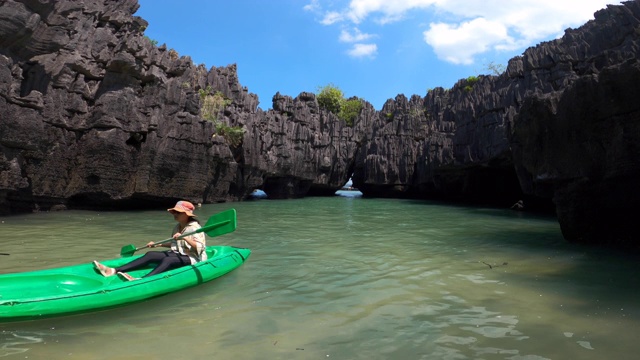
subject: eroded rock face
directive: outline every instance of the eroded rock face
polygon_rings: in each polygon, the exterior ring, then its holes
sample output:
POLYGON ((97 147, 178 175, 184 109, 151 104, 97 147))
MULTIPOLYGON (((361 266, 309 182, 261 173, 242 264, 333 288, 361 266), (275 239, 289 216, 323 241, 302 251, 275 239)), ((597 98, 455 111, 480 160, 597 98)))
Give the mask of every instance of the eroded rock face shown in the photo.
POLYGON ((358 152, 353 184, 365 193, 394 197, 404 196, 472 200, 506 206, 520 198, 525 198, 525 205, 543 206, 547 200, 552 200, 565 238, 571 241, 591 243, 613 243, 637 248, 632 210, 640 204, 636 189, 640 179, 639 119, 640 103, 638 99, 640 68, 640 1, 635 0, 597 12, 594 20, 575 30, 568 29, 563 38, 530 48, 521 56, 511 60, 504 74, 497 76, 480 76, 476 83, 461 79, 451 90, 437 89, 429 92, 425 98, 400 96, 386 103, 358 152))
POLYGON ((352 164, 355 152, 354 130, 329 112, 319 110, 314 93, 301 93, 296 99, 278 94, 273 97, 273 109, 258 116, 248 117, 242 125, 248 130, 243 145, 243 152, 245 171, 255 176, 250 180, 255 188, 261 188, 273 199, 299 198, 308 195, 331 195, 345 183, 353 171, 352 164))
POLYGON ((269 111, 258 108, 258 97, 239 84, 236 66, 206 69, 163 45, 157 48, 143 33, 148 23, 133 15, 139 6, 135 0, 112 1, 66 1, 8 0, 0 3, 0 211, 7 213, 68 206, 77 208, 170 205, 178 198, 205 203, 242 200, 256 188, 264 189, 272 200, 334 193, 353 175, 353 184, 370 197, 402 197, 470 201, 507 206, 523 198, 527 207, 553 200, 565 238, 573 241, 633 244, 631 212, 639 204, 635 189, 640 174, 638 138, 639 40, 640 0, 632 1, 597 12, 595 20, 555 41, 544 43, 511 60, 504 75, 479 77, 475 83, 463 78, 449 90, 437 87, 423 97, 398 95, 377 112, 367 101, 353 128, 318 106, 314 93, 301 93, 297 97, 275 94, 269 111), (228 103, 213 121, 203 120, 201 90, 221 93, 228 103), (221 133, 220 126, 240 127, 245 130, 241 143, 234 144, 221 133))
POLYGON ((7 212, 28 211, 34 208, 47 209, 56 204, 84 207, 155 206, 157 202, 170 203, 179 197, 203 203, 243 199, 257 186, 269 189, 271 198, 301 197, 312 191, 324 193, 338 188, 348 180, 355 147, 352 142, 353 128, 348 128, 333 115, 319 110, 313 94, 301 94, 295 99, 277 94, 274 98, 274 109, 267 112, 257 109, 258 99, 238 82, 236 65, 207 70, 164 46, 157 47, 142 34, 147 22, 132 15, 138 8, 137 1, 61 1, 42 3, 35 1, 4 1, 0 6, 0 147, 2 163, 0 171, 0 208, 7 212), (230 102, 214 122, 202 120, 200 91, 209 87, 230 102), (216 125, 243 127, 246 132, 241 144, 231 145, 224 136, 217 136, 216 125))
MULTIPOLYGON (((235 198, 239 195, 231 190, 237 166, 226 143, 212 141, 213 124, 200 119, 197 86, 206 80, 207 72, 201 67, 195 67, 188 58, 180 58, 163 48, 157 48, 140 33, 146 21, 130 16, 138 8, 137 1, 101 2, 77 2, 67 1, 43 3, 32 1, 19 2, 7 1, 0 6, 0 45, 3 49, 0 59, 0 108, 0 146, 6 163, 13 165, 0 176, 3 203, 16 212, 36 205, 43 209, 59 202, 83 207, 115 205, 137 199, 159 201, 184 197, 200 201, 235 198)), ((209 74, 214 80, 221 77, 217 74, 209 74)))
POLYGON ((526 98, 513 125, 511 141, 516 166, 523 189, 528 192, 552 197, 564 236, 571 241, 593 243, 609 242, 633 247, 638 246, 632 214, 640 202, 637 189, 640 178, 640 87, 640 59, 638 51, 640 43, 640 2, 634 1, 621 6, 612 6, 595 14, 595 19, 578 30, 569 30, 562 39, 542 45, 546 51, 528 51, 523 58, 524 73, 545 73, 554 77, 554 87, 546 92, 535 92, 526 98))
POLYGON ((517 162, 523 185, 530 191, 553 196, 562 230, 566 238, 573 241, 597 243, 605 238, 631 245, 635 240, 633 214, 640 201, 637 189, 640 177, 640 108, 637 103, 640 96, 640 62, 634 59, 624 63, 603 69, 596 74, 579 78, 561 92, 527 98, 514 127, 514 157, 517 162))

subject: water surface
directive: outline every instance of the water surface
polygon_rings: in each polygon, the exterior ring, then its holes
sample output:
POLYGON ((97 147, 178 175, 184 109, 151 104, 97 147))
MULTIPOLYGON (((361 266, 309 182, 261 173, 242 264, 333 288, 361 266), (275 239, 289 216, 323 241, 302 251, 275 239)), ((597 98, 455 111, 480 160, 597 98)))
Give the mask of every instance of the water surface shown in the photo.
MULTIPOLYGON (((634 359, 639 348, 637 332, 640 328, 638 258, 629 254, 569 244, 562 239, 556 220, 502 209, 467 208, 417 201, 336 197, 280 201, 265 200, 204 206, 197 212, 204 221, 214 213, 234 207, 238 213, 238 231, 207 240, 211 243, 252 248, 253 254, 243 266, 228 275, 201 286, 130 306, 88 314, 26 322, 0 324, 0 357, 12 359, 145 359, 151 358, 238 359, 634 359)), ((66 211, 0 218, 0 252, 12 254, 0 257, 0 273, 35 270, 118 256, 121 246, 168 238, 174 222, 164 209, 153 211, 119 212, 66 211)))

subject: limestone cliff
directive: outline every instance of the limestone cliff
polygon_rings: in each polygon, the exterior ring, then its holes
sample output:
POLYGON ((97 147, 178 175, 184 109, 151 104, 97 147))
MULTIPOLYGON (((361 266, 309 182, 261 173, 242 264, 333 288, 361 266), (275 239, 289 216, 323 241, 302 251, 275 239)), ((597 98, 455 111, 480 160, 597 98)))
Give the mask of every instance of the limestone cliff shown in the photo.
POLYGON ((541 44, 510 61, 505 73, 498 76, 480 76, 476 83, 463 78, 450 89, 436 88, 423 97, 399 95, 377 111, 367 102, 352 128, 319 106, 313 93, 300 93, 296 98, 275 93, 268 112, 257 107, 258 98, 239 83, 235 65, 206 69, 164 45, 159 47, 143 35, 147 22, 133 15, 139 6, 136 0, 108 1, 76 1, 4 0, 0 6, 0 211, 11 213, 62 206, 80 208, 141 207, 167 205, 180 198, 204 203, 243 200, 254 188, 263 188, 272 199, 334 194, 353 174, 354 185, 371 197, 403 197, 479 202, 507 206, 522 198, 531 206, 553 200, 565 238, 573 241, 633 244, 631 212, 639 203, 635 190, 640 171, 638 115, 640 0, 631 1, 599 11, 594 20, 575 30, 569 29, 561 39, 541 44), (226 105, 209 121, 202 116, 203 93, 223 95, 226 105), (227 126, 245 131, 239 143, 232 142, 220 131, 227 126))
POLYGON ((385 104, 357 154, 354 186, 371 195, 422 197, 487 202, 507 206, 520 197, 525 199, 525 205, 539 206, 552 199, 565 238, 571 241, 594 243, 609 243, 637 247, 633 216, 640 203, 636 189, 640 179, 640 96, 640 1, 634 0, 596 12, 595 19, 578 29, 568 29, 562 38, 527 49, 523 56, 512 59, 504 73, 498 76, 481 76, 474 84, 463 78, 450 90, 439 88, 429 92, 425 98, 399 96, 385 104))

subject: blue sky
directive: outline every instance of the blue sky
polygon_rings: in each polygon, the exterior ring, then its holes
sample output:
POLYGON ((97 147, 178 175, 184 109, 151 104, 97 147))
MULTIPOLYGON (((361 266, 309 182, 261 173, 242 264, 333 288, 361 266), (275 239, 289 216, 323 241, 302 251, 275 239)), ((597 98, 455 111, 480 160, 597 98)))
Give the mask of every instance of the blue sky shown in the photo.
POLYGON ((593 13, 609 4, 620 4, 621 1, 603 0, 290 0, 139 0, 140 8, 136 14, 150 23, 144 34, 152 39, 208 68, 237 64, 240 83, 259 96, 261 109, 271 109, 271 99, 276 92, 295 97, 302 91, 317 92, 318 88, 330 84, 340 87, 346 97, 356 96, 370 102, 378 111, 385 101, 399 94, 425 96, 428 89, 438 87, 451 88, 457 80, 473 75, 490 74, 486 64, 492 63, 505 66, 510 58, 522 54, 526 48, 561 36, 566 28, 578 27, 593 18, 593 13))

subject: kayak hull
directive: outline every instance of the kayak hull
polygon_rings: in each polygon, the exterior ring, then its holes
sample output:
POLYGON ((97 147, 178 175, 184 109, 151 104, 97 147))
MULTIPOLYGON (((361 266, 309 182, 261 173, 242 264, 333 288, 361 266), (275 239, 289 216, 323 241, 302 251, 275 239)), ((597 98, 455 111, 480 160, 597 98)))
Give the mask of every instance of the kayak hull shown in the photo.
MULTIPOLYGON (((242 265, 252 252, 248 249, 225 246, 207 246, 208 260, 168 271, 152 276, 132 281, 126 281, 117 276, 105 277, 95 270, 92 263, 81 264, 66 267, 0 275, 0 322, 59 316, 120 306, 145 300, 202 284, 226 274, 242 265)), ((142 255, 102 261, 105 265, 115 267, 128 262, 142 255)), ((152 269, 148 268, 129 272, 136 277, 142 277, 152 269)))

